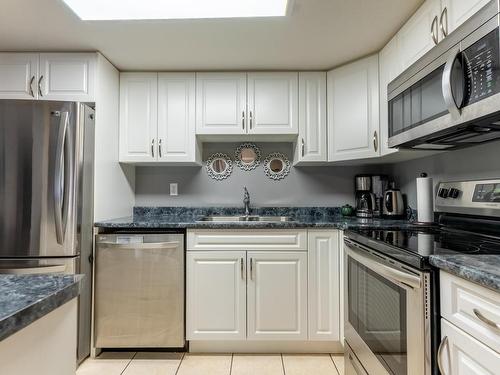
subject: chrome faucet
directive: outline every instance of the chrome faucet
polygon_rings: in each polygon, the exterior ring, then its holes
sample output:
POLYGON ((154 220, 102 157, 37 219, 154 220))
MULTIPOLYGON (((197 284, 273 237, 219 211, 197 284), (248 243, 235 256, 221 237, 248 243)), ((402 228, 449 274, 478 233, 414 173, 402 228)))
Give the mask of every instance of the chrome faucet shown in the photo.
POLYGON ((250 196, 248 191, 246 187, 244 187, 244 197, 243 202, 244 204, 245 216, 249 216, 250 214, 250 196))

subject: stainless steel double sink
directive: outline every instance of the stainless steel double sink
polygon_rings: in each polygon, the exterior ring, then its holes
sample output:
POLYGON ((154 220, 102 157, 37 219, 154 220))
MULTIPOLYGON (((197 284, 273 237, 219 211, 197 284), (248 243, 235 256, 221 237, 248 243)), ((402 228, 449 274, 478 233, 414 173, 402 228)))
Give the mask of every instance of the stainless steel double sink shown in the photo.
POLYGON ((251 215, 247 216, 244 215, 240 216, 206 216, 201 218, 196 221, 199 222, 288 222, 293 221, 293 218, 286 216, 265 216, 251 215))

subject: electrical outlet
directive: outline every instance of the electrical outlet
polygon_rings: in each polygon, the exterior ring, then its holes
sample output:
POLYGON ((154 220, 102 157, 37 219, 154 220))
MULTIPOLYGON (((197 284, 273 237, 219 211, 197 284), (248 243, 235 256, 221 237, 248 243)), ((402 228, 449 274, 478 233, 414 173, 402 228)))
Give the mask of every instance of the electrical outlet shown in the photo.
POLYGON ((178 184, 176 183, 170 183, 170 196, 177 196, 178 194, 178 184))

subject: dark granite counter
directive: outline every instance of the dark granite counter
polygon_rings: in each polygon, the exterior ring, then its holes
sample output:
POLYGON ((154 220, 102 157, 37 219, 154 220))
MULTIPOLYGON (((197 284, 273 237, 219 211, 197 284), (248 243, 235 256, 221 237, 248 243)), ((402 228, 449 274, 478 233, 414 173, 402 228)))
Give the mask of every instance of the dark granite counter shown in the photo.
POLYGON ((453 274, 486 287, 500 292, 500 255, 459 255, 448 254, 444 255, 430 255, 430 263, 434 266, 453 274))
POLYGON ((0 275, 0 341, 8 337, 59 307, 70 300, 78 296, 83 275, 0 275))
POLYGON ((133 216, 98 222, 94 225, 107 230, 130 229, 185 229, 189 228, 206 229, 274 229, 307 228, 333 228, 337 229, 368 228, 392 229, 412 226, 411 221, 405 220, 370 219, 359 219, 355 217, 342 217, 339 208, 319 207, 306 207, 252 208, 252 215, 273 216, 290 216, 294 220, 285 222, 199 222, 198 220, 204 216, 215 215, 222 215, 231 216, 244 214, 241 208, 218 208, 212 207, 196 208, 174 207, 135 207, 133 216))

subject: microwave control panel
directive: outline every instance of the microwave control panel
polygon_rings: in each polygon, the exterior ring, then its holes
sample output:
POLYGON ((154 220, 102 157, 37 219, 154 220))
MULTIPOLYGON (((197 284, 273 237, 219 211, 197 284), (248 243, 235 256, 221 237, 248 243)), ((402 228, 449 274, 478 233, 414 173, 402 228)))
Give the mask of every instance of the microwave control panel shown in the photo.
POLYGON ((465 61, 467 80, 467 91, 466 95, 468 104, 472 104, 484 98, 500 92, 500 74, 499 29, 496 29, 463 51, 465 61))

